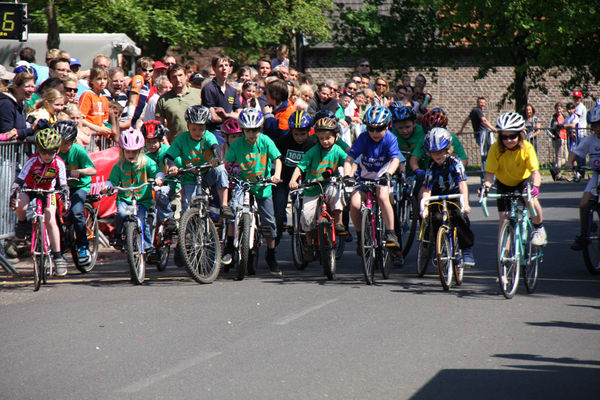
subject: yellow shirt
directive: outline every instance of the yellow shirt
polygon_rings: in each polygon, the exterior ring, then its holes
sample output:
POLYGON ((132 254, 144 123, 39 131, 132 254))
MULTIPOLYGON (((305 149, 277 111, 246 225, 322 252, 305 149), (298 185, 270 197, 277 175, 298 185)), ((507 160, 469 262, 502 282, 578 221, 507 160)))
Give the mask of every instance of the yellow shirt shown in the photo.
POLYGON ((532 172, 539 169, 539 164, 534 147, 528 141, 523 141, 520 149, 514 150, 506 150, 500 154, 497 142, 492 144, 489 151, 486 166, 486 171, 494 174, 499 181, 505 185, 510 186, 516 186, 521 182, 529 177, 532 172))

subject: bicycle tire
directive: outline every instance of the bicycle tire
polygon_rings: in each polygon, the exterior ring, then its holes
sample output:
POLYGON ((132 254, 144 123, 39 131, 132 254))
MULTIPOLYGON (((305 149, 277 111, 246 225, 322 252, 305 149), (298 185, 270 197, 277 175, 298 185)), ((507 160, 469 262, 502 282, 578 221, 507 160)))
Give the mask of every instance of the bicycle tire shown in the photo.
POLYGON ((523 273, 523 278, 526 289, 529 294, 533 293, 535 290, 537 282, 539 265, 541 261, 543 255, 543 251, 541 247, 532 245, 529 239, 528 248, 528 253, 527 262, 524 268, 523 273))
POLYGON ((405 257, 408 255, 416 234, 416 230, 419 217, 417 199, 409 195, 409 197, 401 200, 397 206, 396 231, 401 242, 402 253, 405 257))
POLYGON ((292 257, 294 265, 297 270, 304 270, 308 264, 308 262, 305 262, 303 258, 303 250, 306 245, 304 236, 301 232, 300 221, 300 215, 298 211, 297 213, 296 207, 292 204, 292 223, 293 228, 291 240, 292 252, 292 257))
POLYGON ((157 237, 156 241, 155 246, 158 256, 158 260, 156 264, 158 271, 164 271, 168 265, 168 261, 170 253, 170 244, 165 236, 164 225, 161 224, 158 228, 157 237))
POLYGON ((250 240, 250 214, 242 214, 239 229, 240 233, 239 234, 239 250, 240 254, 239 261, 236 268, 236 280, 243 280, 246 274, 247 268, 249 263, 250 255, 250 250, 249 246, 250 240))
POLYGON ((336 243, 335 254, 336 260, 340 260, 343 255, 345 250, 346 240, 346 236, 337 236, 336 234, 336 243))
POLYGON ((250 251, 250 255, 248 264, 247 269, 247 275, 256 275, 259 260, 260 240, 260 232, 259 228, 260 224, 258 219, 256 216, 255 223, 254 236, 253 247, 250 251))
POLYGON ((76 268, 82 273, 88 273, 94 268, 97 258, 99 247, 98 223, 97 218, 97 211, 92 204, 85 203, 84 208, 84 215, 86 222, 86 228, 88 243, 89 263, 85 265, 80 265, 78 258, 78 252, 75 243, 75 236, 73 233, 72 250, 72 255, 76 268))
POLYGON ((133 283, 139 285, 143 284, 145 277, 145 256, 143 250, 143 238, 142 233, 137 223, 133 222, 127 223, 126 234, 127 256, 130 269, 130 278, 133 283))
POLYGON ((442 286, 445 291, 449 290, 452 284, 453 274, 453 265, 451 244, 447 227, 441 226, 438 231, 436 241, 436 257, 439 275, 442 286))
POLYGON ((370 209, 363 209, 361 212, 361 247, 363 265, 363 269, 366 285, 374 285, 375 254, 374 247, 374 240, 371 222, 372 215, 370 209))
POLYGON ((333 245, 332 226, 330 221, 323 221, 318 225, 319 245, 319 252, 324 275, 330 280, 335 280, 336 276, 336 250, 333 245))
POLYGON ((431 230, 428 222, 424 221, 421 226, 420 238, 418 241, 417 258, 416 271, 418 277, 422 277, 425 275, 428 266, 431 259, 434 248, 433 240, 431 230))
POLYGON ((391 257, 391 249, 386 246, 383 239, 384 233, 386 230, 386 228, 379 208, 378 213, 377 219, 380 221, 377 225, 376 234, 378 235, 377 240, 378 246, 375 252, 375 256, 377 268, 381 271, 383 279, 387 279, 390 277, 392 264, 391 257))
POLYGON ((588 226, 584 245, 582 249, 585 267, 591 275, 596 275, 600 274, 600 212, 597 208, 597 204, 590 212, 588 220, 588 226))
POLYGON ((45 267, 45 255, 43 247, 43 239, 42 230, 37 228, 41 225, 34 222, 35 238, 34 250, 32 255, 33 261, 34 285, 34 291, 39 291, 43 277, 43 271, 45 267))
POLYGON ((498 281, 500 290, 504 297, 508 299, 512 298, 516 292, 519 278, 520 263, 519 260, 520 257, 517 242, 518 239, 515 234, 515 229, 508 219, 504 221, 501 228, 500 239, 498 246, 498 257, 497 261, 498 275, 498 281))
POLYGON ((203 284, 212 283, 218 276, 220 269, 221 249, 217 231, 213 221, 209 218, 201 218, 198 208, 188 208, 181 218, 179 230, 179 245, 185 268, 189 275, 197 282, 203 284))
POLYGON ((454 228, 453 237, 453 243, 454 243, 453 247, 455 255, 453 259, 453 272, 455 284, 459 286, 462 284, 464 272, 464 260, 462 255, 462 251, 459 249, 458 242, 457 230, 458 229, 454 228))

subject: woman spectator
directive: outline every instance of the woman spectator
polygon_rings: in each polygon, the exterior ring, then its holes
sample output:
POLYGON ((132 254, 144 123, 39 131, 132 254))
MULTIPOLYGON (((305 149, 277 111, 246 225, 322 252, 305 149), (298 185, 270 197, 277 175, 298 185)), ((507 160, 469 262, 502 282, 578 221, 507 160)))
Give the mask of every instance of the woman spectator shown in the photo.
POLYGON ((388 84, 387 80, 382 77, 378 77, 375 81, 375 88, 374 86, 375 91, 373 101, 373 105, 377 106, 381 106, 388 107, 388 103, 385 95, 389 89, 388 88, 388 84))
POLYGON ((538 118, 535 115, 535 109, 532 104, 526 104, 524 111, 525 120, 526 140, 530 142, 534 147, 537 153, 537 137, 541 131, 541 125, 538 118))
POLYGON ((57 121, 57 115, 64 109, 65 101, 62 93, 55 89, 49 89, 44 94, 42 98, 35 106, 33 111, 28 115, 36 117, 34 119, 45 119, 53 126, 57 121))
POLYGON ((558 180, 562 179, 560 172, 560 170, 567 160, 568 154, 566 140, 567 142, 567 133, 563 126, 565 121, 565 117, 563 111, 563 103, 557 102, 554 106, 555 112, 551 118, 549 124, 551 129, 547 132, 551 139, 554 152, 554 169, 550 170, 554 180, 558 180))
POLYGON ((62 79, 64 92, 65 106, 69 104, 74 104, 78 105, 78 100, 77 91, 78 81, 77 77, 74 73, 70 73, 62 79))
POLYGON ((16 138, 23 139, 34 134, 32 127, 27 125, 25 115, 25 101, 30 100, 35 90, 35 77, 31 74, 23 72, 17 74, 7 92, 0 93, 0 133, 8 135, 12 139, 16 138))

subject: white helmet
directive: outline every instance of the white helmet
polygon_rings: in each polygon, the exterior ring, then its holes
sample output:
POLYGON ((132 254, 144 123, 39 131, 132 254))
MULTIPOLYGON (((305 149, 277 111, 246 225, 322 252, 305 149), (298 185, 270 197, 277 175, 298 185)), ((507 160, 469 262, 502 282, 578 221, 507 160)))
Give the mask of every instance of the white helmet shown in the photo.
POLYGON ((452 136, 449 131, 444 128, 440 127, 433 127, 426 135, 424 141, 424 145, 425 149, 429 152, 437 152, 447 148, 452 144, 452 136))
POLYGON ((591 124, 592 123, 599 122, 600 120, 600 104, 595 104, 587 113, 587 122, 591 124))
POLYGON ((525 130, 525 121, 523 117, 519 114, 515 112, 509 112, 503 114, 499 116, 497 122, 496 127, 498 130, 509 131, 517 131, 519 132, 525 130))

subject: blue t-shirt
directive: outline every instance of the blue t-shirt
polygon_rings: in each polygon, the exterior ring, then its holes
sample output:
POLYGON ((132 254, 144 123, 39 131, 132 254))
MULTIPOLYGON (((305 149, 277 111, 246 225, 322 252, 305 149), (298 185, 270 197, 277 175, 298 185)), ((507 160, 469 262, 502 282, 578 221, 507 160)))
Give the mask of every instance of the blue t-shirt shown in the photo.
MULTIPOLYGON (((201 96, 203 105, 209 108, 214 107, 221 107, 228 113, 242 108, 237 91, 227 83, 225 93, 222 92, 216 78, 215 78, 207 84, 202 90, 201 96)), ((214 123, 209 121, 207 128, 212 132, 219 131, 222 123, 214 123)))
POLYGON ((352 146, 348 155, 359 162, 358 176, 362 178, 375 180, 383 175, 392 159, 397 158, 401 163, 406 160, 399 150, 397 140, 393 133, 387 130, 381 141, 376 142, 371 139, 367 131, 362 132, 352 146))
POLYGON ((468 180, 467 178, 464 166, 460 159, 454 155, 449 155, 441 166, 432 160, 426 172, 424 183, 424 187, 429 190, 431 190, 432 195, 454 194, 459 193, 459 182, 468 180))

